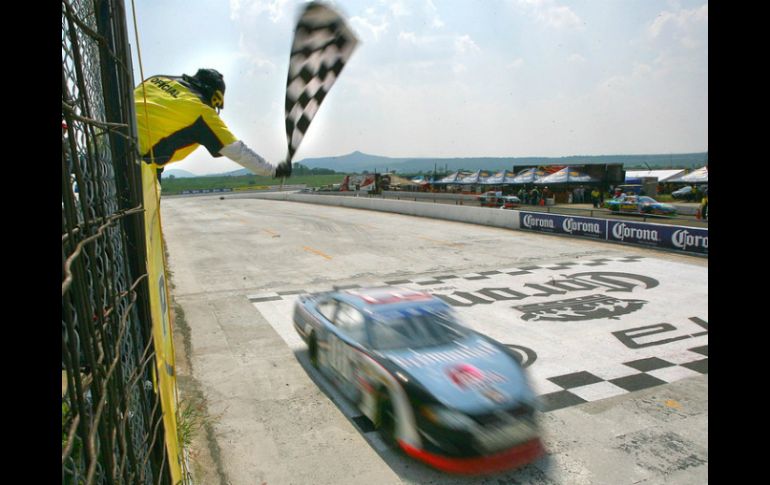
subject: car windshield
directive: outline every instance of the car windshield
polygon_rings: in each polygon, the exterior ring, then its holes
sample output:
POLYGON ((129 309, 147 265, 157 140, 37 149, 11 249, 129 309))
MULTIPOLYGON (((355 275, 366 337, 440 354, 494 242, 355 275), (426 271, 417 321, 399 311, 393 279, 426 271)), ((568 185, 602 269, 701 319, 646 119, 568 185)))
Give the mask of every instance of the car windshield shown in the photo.
POLYGON ((377 350, 390 350, 412 348, 420 348, 444 345, 468 336, 468 330, 459 324, 455 318, 449 311, 439 310, 432 308, 410 308, 408 309, 378 314, 372 321, 370 329, 370 337, 373 348, 377 350))

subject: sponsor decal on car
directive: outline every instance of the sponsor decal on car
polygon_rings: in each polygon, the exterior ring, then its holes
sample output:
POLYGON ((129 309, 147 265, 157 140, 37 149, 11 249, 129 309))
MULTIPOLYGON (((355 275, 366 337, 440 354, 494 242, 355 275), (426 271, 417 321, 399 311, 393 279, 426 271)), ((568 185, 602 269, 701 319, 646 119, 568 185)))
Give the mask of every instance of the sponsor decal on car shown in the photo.
POLYGON ((485 388, 491 384, 505 382, 506 378, 497 372, 491 371, 485 372, 470 364, 466 363, 462 363, 449 367, 446 371, 451 381, 457 386, 462 389, 478 389, 485 388))

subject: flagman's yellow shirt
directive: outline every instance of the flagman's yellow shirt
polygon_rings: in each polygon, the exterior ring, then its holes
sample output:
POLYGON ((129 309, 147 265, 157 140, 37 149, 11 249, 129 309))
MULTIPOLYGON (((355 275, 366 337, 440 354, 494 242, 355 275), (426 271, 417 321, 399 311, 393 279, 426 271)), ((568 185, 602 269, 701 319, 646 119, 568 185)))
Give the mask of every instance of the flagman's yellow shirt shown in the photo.
POLYGON ((236 138, 213 108, 202 102, 196 93, 171 76, 153 76, 136 88, 134 94, 140 152, 144 161, 158 167, 164 167, 170 163, 182 160, 200 146, 204 146, 213 157, 225 156, 255 173, 263 175, 271 175, 274 171, 274 167, 236 138))

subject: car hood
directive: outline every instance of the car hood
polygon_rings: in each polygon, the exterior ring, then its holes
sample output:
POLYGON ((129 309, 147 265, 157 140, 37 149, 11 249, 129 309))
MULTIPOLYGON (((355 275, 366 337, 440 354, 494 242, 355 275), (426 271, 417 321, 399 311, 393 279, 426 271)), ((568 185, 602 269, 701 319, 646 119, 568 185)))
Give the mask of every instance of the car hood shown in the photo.
POLYGON ((477 335, 473 335, 463 340, 448 345, 426 349, 406 349, 382 352, 383 356, 409 379, 413 380, 438 401, 446 406, 468 413, 487 412, 496 409, 507 409, 518 403, 525 402, 531 405, 535 400, 535 396, 518 362, 499 345, 477 335))

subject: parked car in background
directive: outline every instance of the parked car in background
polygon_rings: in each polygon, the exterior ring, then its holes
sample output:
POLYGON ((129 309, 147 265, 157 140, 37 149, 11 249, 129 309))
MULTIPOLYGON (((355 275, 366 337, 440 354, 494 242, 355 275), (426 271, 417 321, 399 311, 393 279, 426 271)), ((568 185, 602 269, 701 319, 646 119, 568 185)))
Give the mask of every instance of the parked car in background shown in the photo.
POLYGON ((537 398, 514 352, 504 345, 461 324, 451 306, 431 294, 403 288, 378 288, 338 290, 301 295, 295 304, 293 319, 295 329, 307 345, 310 360, 379 430, 386 442, 399 447, 408 455, 442 471, 465 474, 488 473, 521 466, 537 459, 544 453, 536 416, 537 398))
POLYGON ((676 209, 673 205, 659 202, 647 196, 640 196, 623 194, 619 197, 605 201, 604 207, 615 213, 632 213, 650 215, 660 215, 671 216, 676 215, 676 209))
POLYGON ((672 192, 671 194, 675 199, 690 200, 694 200, 695 194, 695 189, 691 186, 685 186, 672 192))

